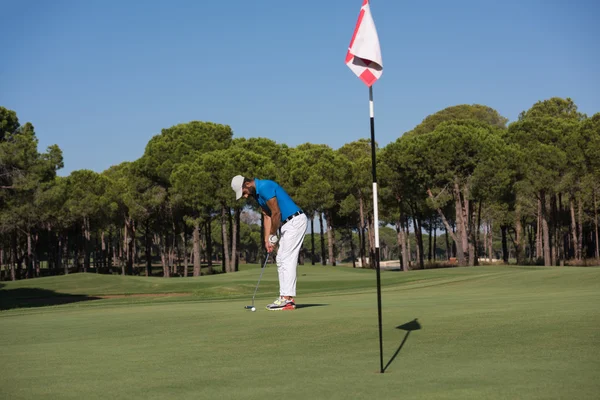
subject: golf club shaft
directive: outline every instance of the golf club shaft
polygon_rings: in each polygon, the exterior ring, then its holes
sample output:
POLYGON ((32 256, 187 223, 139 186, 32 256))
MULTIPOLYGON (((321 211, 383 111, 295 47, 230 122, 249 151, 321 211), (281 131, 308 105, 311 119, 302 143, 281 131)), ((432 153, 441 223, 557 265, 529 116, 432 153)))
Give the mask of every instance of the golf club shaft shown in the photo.
POLYGON ((259 279, 255 288, 255 289, 252 300, 252 307, 254 307, 254 302, 256 293, 260 282, 265 268, 269 258, 270 254, 271 253, 267 253, 267 256, 264 263, 262 268, 261 269, 261 273, 259 277, 259 279))

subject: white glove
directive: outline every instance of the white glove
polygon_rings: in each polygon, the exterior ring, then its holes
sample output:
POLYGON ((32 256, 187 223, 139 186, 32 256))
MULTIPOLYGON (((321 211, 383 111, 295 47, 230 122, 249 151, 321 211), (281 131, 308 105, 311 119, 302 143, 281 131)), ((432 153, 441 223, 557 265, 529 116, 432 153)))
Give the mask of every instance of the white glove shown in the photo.
POLYGON ((278 241, 278 237, 275 235, 270 235, 269 238, 269 242, 272 244, 276 244, 278 241))

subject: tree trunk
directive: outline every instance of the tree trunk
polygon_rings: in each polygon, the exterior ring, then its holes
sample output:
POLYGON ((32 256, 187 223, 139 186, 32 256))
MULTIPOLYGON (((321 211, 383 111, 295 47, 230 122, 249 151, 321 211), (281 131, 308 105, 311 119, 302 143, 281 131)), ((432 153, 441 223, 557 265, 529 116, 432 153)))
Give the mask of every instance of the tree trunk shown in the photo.
POLYGON ((12 246, 11 252, 10 273, 12 281, 16 281, 17 277, 16 277, 17 255, 17 232, 15 228, 11 233, 11 248, 12 246))
MULTIPOLYGON (((458 265, 462 266, 466 265, 465 253, 459 249, 463 248, 462 247, 462 239, 460 239, 460 231, 458 236, 454 233, 441 209, 438 206, 437 211, 441 218, 443 223, 446 230, 446 235, 447 249, 449 249, 448 234, 450 234, 456 246, 457 250, 456 254, 458 265)), ((455 198, 455 206, 457 214, 457 220, 462 213, 460 210, 463 207, 456 203, 456 196, 455 198)), ((427 189, 427 193, 430 199, 435 203, 433 194, 430 189, 427 189)), ((460 193, 458 193, 458 201, 460 201, 460 193)), ((450 251, 448 251, 448 260, 450 257, 450 251)))
POLYGON ((168 261, 168 235, 166 232, 163 241, 162 239, 161 254, 161 262, 163 270, 163 277, 168 278, 170 278, 171 275, 169 266, 168 261))
POLYGON ((125 258, 128 259, 127 255, 127 251, 128 247, 127 245, 129 232, 127 227, 128 223, 128 219, 126 217, 125 222, 125 224, 123 230, 123 238, 122 249, 120 253, 121 267, 121 271, 122 275, 126 275, 126 266, 125 268, 126 263, 123 262, 123 256, 122 252, 124 248, 125 254, 125 258))
POLYGON ((368 215, 367 218, 368 228, 367 232, 369 241, 369 266, 372 270, 376 268, 375 249, 374 226, 373 222, 374 222, 370 215, 368 215))
POLYGON ((315 246, 314 227, 314 214, 311 214, 310 218, 311 234, 311 265, 315 265, 315 246))
POLYGON ((351 228, 349 228, 349 236, 350 240, 351 256, 352 260, 353 268, 356 268, 356 261, 355 248, 353 238, 353 232, 351 228))
POLYGON ((580 261, 583 257, 583 208, 582 199, 581 194, 578 199, 578 235, 579 239, 578 244, 578 251, 579 259, 580 261))
POLYGON ((315 247, 314 228, 314 214, 312 214, 310 218, 311 232, 311 265, 315 265, 315 247))
POLYGON ((489 250, 490 262, 492 262, 493 258, 493 237, 492 222, 490 219, 488 227, 488 242, 489 250))
POLYGON ((123 266, 121 265, 122 253, 122 246, 120 246, 120 228, 117 235, 117 243, 112 245, 112 264, 110 265, 117 266, 123 266))
POLYGON ((508 246, 507 241, 507 231, 508 227, 505 225, 501 225, 501 238, 502 244, 503 262, 506 264, 510 263, 509 262, 508 246))
POLYGON ((542 218, 543 220, 542 211, 542 199, 538 197, 537 227, 536 225, 536 259, 543 259, 544 255, 543 250, 543 235, 542 218))
POLYGON ((517 265, 524 265, 523 242, 523 230, 522 225, 521 206, 517 205, 515 208, 515 252, 517 263, 517 265))
POLYGON ((81 238, 82 236, 78 234, 77 233, 73 239, 74 255, 73 265, 76 272, 80 272, 81 268, 80 262, 80 258, 81 238))
POLYGON ((161 265, 163 270, 163 277, 168 278, 170 277, 170 269, 168 265, 168 251, 167 247, 168 239, 166 232, 163 238, 159 233, 154 233, 154 245, 157 246, 158 250, 160 254, 161 261, 161 265))
POLYGON ((146 227, 144 230, 145 254, 146 260, 146 276, 152 276, 152 238, 150 235, 150 225, 149 220, 145 222, 146 227))
POLYGON ((233 218, 230 207, 226 207, 226 211, 228 223, 228 236, 229 234, 228 243, 231 251, 229 259, 228 272, 234 272, 235 258, 233 248, 234 236, 233 229, 233 218))
POLYGON ((476 266, 476 229, 475 214, 472 207, 467 206, 467 234, 468 242, 469 262, 469 266, 476 266))
POLYGON ((481 244, 480 234, 481 232, 481 217, 482 205, 482 201, 479 201, 478 206, 478 212, 477 219, 475 227, 474 244, 474 256, 475 260, 474 263, 475 265, 479 265, 479 256, 481 244))
POLYGON ((433 225, 433 218, 430 218, 429 222, 428 237, 428 262, 431 263, 432 261, 432 241, 433 225))
POLYGON ((230 264, 229 241, 229 235, 227 231, 227 226, 228 218, 226 210, 226 206, 222 205, 221 210, 221 223, 222 237, 223 249, 222 272, 230 272, 229 268, 230 264))
POLYGON ((180 234, 181 241, 183 249, 182 253, 183 261, 183 277, 188 277, 189 273, 188 272, 188 266, 187 239, 187 229, 185 224, 183 230, 180 234))
POLYGON ((366 258, 364 240, 364 233, 362 228, 359 224, 359 226, 357 226, 358 240, 359 238, 358 249, 359 257, 361 261, 361 268, 365 268, 366 258))
POLYGON ((397 233, 398 254, 398 258, 401 270, 404 270, 403 266, 402 255, 402 249, 401 245, 402 241, 402 235, 401 233, 400 218, 396 223, 395 225, 397 233))
POLYGON ((363 269, 366 265, 366 248, 365 231, 365 227, 364 202, 361 194, 359 194, 359 207, 360 225, 359 230, 360 248, 361 266, 363 269))
MULTIPOLYGON (((413 227, 415 231, 416 246, 417 254, 417 259, 419 263, 419 267, 424 270, 424 257, 423 244, 421 227, 422 227, 420 219, 414 215, 417 212, 413 212, 413 227)), ((412 210, 416 210, 415 206, 412 210)))
POLYGON ((465 265, 465 262, 468 256, 468 249, 467 224, 468 219, 464 212, 466 209, 463 205, 462 197, 458 182, 454 182, 454 192, 455 206, 457 227, 457 231, 458 237, 460 241, 456 243, 457 249, 457 256, 460 265, 465 265), (462 259, 464 260, 461 264, 461 252, 462 254, 462 259))
POLYGON ((145 243, 145 250, 146 266, 145 273, 146 277, 152 276, 152 243, 150 233, 150 227, 149 222, 147 219, 145 222, 145 233, 144 237, 145 243))
POLYGON ((488 228, 486 223, 484 221, 484 233, 483 231, 484 243, 483 248, 485 256, 485 260, 487 261, 492 258, 488 255, 488 244, 487 246, 488 240, 488 228))
POLYGON ((407 264, 410 270, 410 268, 411 264, 413 260, 412 255, 412 251, 410 237, 410 223, 408 215, 405 220, 405 224, 404 226, 406 239, 407 247, 407 252, 408 262, 407 264))
POLYGON ((235 260, 234 271, 237 272, 239 271, 240 253, 241 253, 240 248, 240 243, 241 221, 241 210, 240 208, 236 208, 235 215, 235 221, 236 233, 234 237, 235 237, 236 248, 235 253, 235 260))
POLYGON ((552 265, 559 265, 559 249, 560 245, 559 236, 559 222, 557 217, 558 213, 557 208, 557 198, 555 194, 550 197, 550 205, 551 209, 550 213, 551 217, 550 223, 551 235, 550 239, 551 245, 551 252, 552 265))
MULTIPOLYGON (((206 240, 206 248, 207 268, 207 272, 209 275, 213 275, 213 265, 212 260, 213 256, 212 252, 213 248, 212 238, 211 225, 210 217, 206 223, 206 232, 205 236, 206 240)), ((261 244, 263 241, 261 235, 261 244)))
POLYGON ((62 266, 62 235, 57 232, 55 246, 56 244, 55 251, 55 273, 56 275, 60 274, 60 270, 62 266))
POLYGON ((197 218, 194 223, 193 238, 193 277, 197 277, 201 275, 201 253, 200 246, 201 248, 200 237, 200 222, 197 218))
POLYGON ((399 255, 400 266, 403 271, 408 271, 408 267, 406 259, 406 244, 405 235, 402 222, 402 214, 400 214, 399 218, 396 224, 397 236, 397 240, 400 254, 399 255))
MULTIPOLYGON (((232 240, 231 243, 231 250, 230 265, 229 272, 234 272, 238 269, 236 268, 237 262, 237 241, 238 231, 237 233, 238 224, 230 219, 230 226, 232 230, 231 235, 232 240)), ((234 211, 235 215, 235 219, 239 219, 239 215, 240 209, 235 209, 234 211)), ((231 213, 230 214, 231 217, 231 213)))
POLYGON ((84 272, 87 272, 90 267, 90 245, 91 237, 89 217, 87 215, 84 219, 84 227, 83 225, 84 231, 84 272))
POLYGON ((403 234, 404 239, 403 244, 403 264, 406 272, 410 269, 410 262, 411 256, 410 245, 409 238, 410 240, 409 229, 408 216, 405 215, 403 219, 403 224, 401 219, 403 234))
POLYGON ((449 261, 451 257, 451 253, 452 254, 449 240, 450 236, 448 232, 449 232, 447 225, 447 222, 444 221, 443 225, 445 233, 446 251, 446 257, 447 261, 449 261))
POLYGON ((96 273, 98 273, 99 263, 99 244, 98 246, 99 240, 99 236, 97 231, 94 239, 91 253, 93 257, 92 258, 93 262, 92 260, 90 267, 94 269, 96 273))
POLYGON ((576 260, 580 260, 580 254, 578 253, 579 249, 578 242, 578 234, 576 218, 575 214, 575 205, 574 198, 571 196, 569 200, 571 223, 572 240, 573 246, 573 255, 576 260))
POLYGON ((33 265, 32 244, 31 232, 29 229, 27 232, 27 246, 26 267, 26 278, 33 278, 34 276, 33 265))
POLYGON ((332 223, 332 215, 329 209, 326 213, 327 230, 328 246, 329 259, 332 266, 336 266, 335 244, 335 234, 332 223))
MULTIPOLYGON (((124 273, 128 275, 133 275, 133 263, 134 253, 135 231, 134 222, 131 218, 127 217, 126 220, 126 227, 125 225, 126 234, 124 244, 126 246, 126 250, 125 254, 126 258, 126 263, 124 273)), ((165 246, 168 244, 165 240, 165 246)))
POLYGON ((325 249, 325 238, 323 226, 323 216, 322 212, 319 212, 320 232, 321 252, 321 261, 322 265, 326 265, 327 263, 325 249))
POLYGON ((38 259, 38 255, 37 248, 39 240, 39 235, 40 234, 36 233, 32 236, 32 258, 33 268, 36 277, 40 277, 40 263, 38 259))
POLYGON ((114 252, 113 244, 112 227, 108 232, 108 240, 107 245, 106 260, 105 264, 109 271, 110 272, 112 273, 113 260, 114 252))
POLYGON ((64 274, 67 275, 69 274, 69 250, 68 246, 69 238, 68 232, 64 238, 64 245, 62 250, 62 254, 64 258, 63 267, 64 265, 64 274))
MULTIPOLYGON (((171 269, 171 274, 176 276, 178 273, 178 269, 179 259, 178 261, 179 245, 177 239, 178 235, 177 228, 175 223, 173 220, 172 227, 171 237, 172 239, 169 254, 169 261, 171 269)), ((132 242, 135 243, 135 241, 132 242)), ((135 255, 135 250, 134 253, 135 255)))
POLYGON ((600 247, 598 221, 598 210, 596 192, 594 188, 593 194, 594 214, 595 236, 595 257, 597 260, 600 259, 600 247))
POLYGON ((96 268, 98 273, 102 272, 100 270, 104 271, 106 267, 106 238, 106 234, 105 230, 102 230, 101 234, 100 243, 101 249, 99 258, 100 266, 96 268))
POLYGON ((545 193, 540 191, 541 211, 541 224, 543 244, 543 257, 545 266, 552 266, 551 252, 550 237, 550 233, 548 224, 546 208, 545 193))
POLYGON ((435 263, 437 256, 436 258, 437 242, 437 222, 438 221, 434 222, 433 233, 433 252, 432 257, 433 255, 433 260, 435 263))

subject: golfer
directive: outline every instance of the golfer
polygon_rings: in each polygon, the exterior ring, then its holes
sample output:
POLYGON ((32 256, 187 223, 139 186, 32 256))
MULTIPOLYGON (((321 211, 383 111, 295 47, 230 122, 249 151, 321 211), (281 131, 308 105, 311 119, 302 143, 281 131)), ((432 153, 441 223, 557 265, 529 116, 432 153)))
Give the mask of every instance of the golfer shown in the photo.
POLYGON ((264 218, 264 241, 267 252, 271 253, 279 241, 279 246, 276 259, 280 289, 280 296, 272 303, 265 307, 269 310, 292 310, 296 308, 294 297, 296 296, 296 275, 299 254, 307 227, 308 218, 280 185, 272 180, 249 179, 237 174, 230 183, 238 201, 242 197, 246 198, 250 196, 254 197, 261 208, 264 218), (277 234, 280 229, 280 240, 277 234))

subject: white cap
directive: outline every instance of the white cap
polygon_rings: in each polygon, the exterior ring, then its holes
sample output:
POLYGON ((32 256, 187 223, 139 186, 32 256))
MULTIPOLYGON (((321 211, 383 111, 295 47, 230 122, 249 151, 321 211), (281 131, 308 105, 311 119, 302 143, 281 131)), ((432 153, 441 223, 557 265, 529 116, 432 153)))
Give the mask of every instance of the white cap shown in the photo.
POLYGON ((244 177, 240 175, 238 175, 233 178, 231 182, 231 186, 234 191, 236 195, 236 200, 239 200, 242 196, 243 195, 242 191, 243 187, 244 177))

